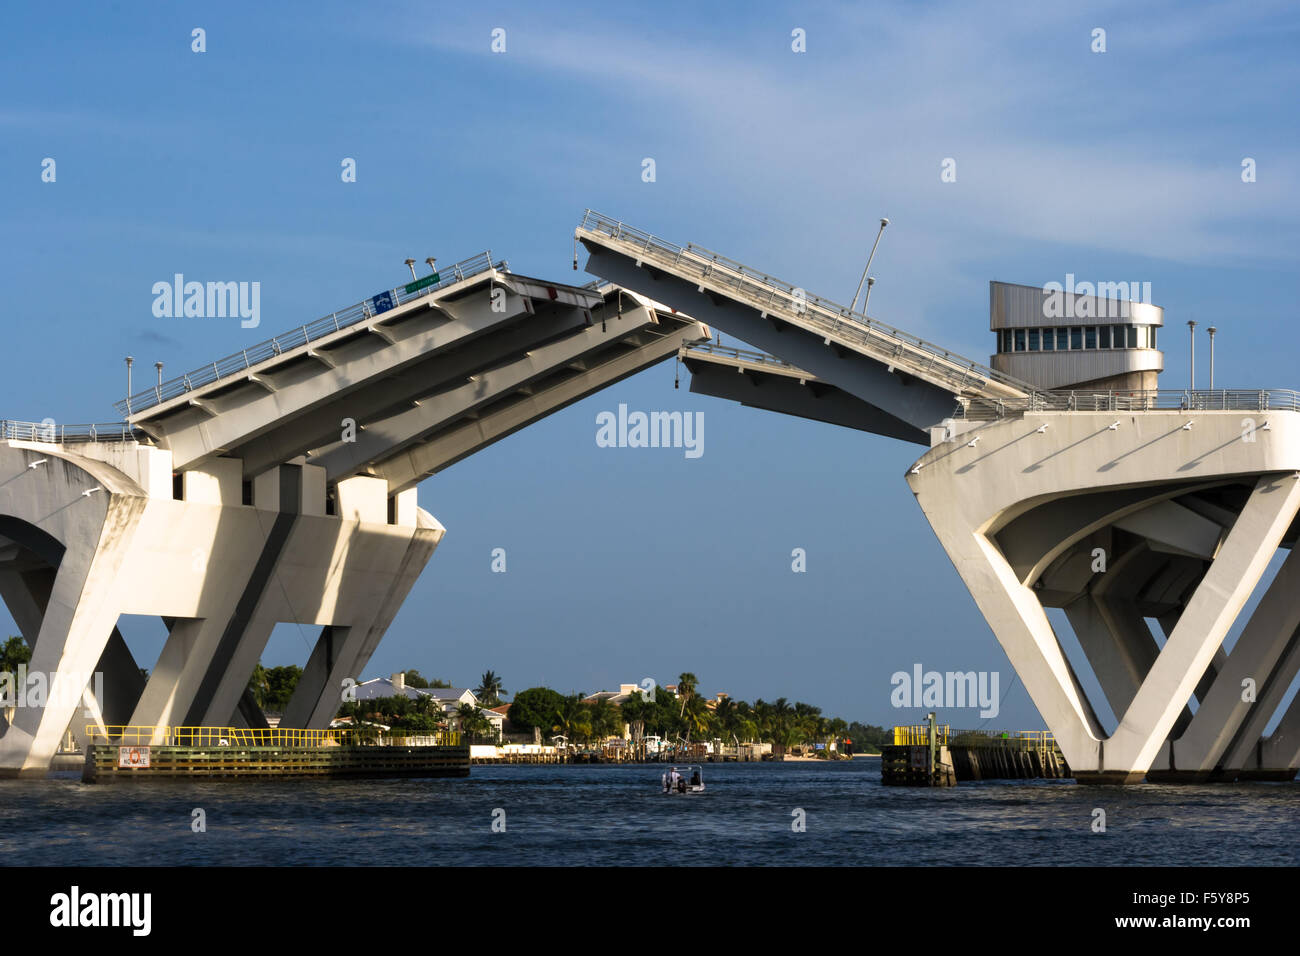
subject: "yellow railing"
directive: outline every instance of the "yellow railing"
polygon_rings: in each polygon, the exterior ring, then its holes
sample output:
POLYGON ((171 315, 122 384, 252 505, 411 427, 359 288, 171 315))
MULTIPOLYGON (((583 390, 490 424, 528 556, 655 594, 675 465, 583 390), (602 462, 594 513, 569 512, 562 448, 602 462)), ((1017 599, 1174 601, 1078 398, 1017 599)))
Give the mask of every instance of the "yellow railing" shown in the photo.
MULTIPOLYGON (((350 728, 331 729, 247 728, 204 726, 128 725, 104 725, 90 724, 85 727, 86 738, 92 743, 197 747, 286 747, 305 748, 360 744, 367 741, 358 731, 350 728)), ((406 746, 428 745, 451 746, 460 744, 461 734, 456 731, 427 735, 385 735, 371 741, 376 744, 406 746)))
MULTIPOLYGON (((938 746, 958 745, 981 747, 1002 747, 1025 750, 1056 750, 1056 744, 1053 734, 1047 730, 1033 731, 1020 731, 1014 734, 993 731, 975 730, 952 730, 949 725, 937 725, 935 730, 938 746)), ((926 723, 917 725, 895 726, 893 730, 893 743, 897 746, 929 746, 929 727, 926 723)))
MULTIPOLYGON (((930 729, 928 724, 917 724, 919 725, 894 726, 894 746, 928 746, 930 739, 930 729)), ((947 745, 950 729, 948 725, 936 725, 935 730, 938 744, 942 746, 947 745)))

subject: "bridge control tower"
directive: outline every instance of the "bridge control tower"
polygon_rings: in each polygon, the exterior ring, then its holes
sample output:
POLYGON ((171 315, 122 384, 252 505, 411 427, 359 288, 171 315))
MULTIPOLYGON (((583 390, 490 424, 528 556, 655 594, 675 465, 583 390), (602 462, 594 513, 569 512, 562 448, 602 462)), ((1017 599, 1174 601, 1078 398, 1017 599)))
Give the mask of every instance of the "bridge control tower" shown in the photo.
MULTIPOLYGON (((1037 287, 990 281, 990 328, 996 335, 996 352, 991 358, 991 368, 1046 389, 1131 392, 1157 390, 1157 375, 1163 368, 1163 356, 1157 347, 1157 331, 1163 324, 1163 309, 1148 302, 1129 300, 1136 283, 1123 282, 1074 285, 1072 275, 1066 288, 1037 287)), ((1149 284, 1144 284, 1138 294, 1149 300, 1149 284)))

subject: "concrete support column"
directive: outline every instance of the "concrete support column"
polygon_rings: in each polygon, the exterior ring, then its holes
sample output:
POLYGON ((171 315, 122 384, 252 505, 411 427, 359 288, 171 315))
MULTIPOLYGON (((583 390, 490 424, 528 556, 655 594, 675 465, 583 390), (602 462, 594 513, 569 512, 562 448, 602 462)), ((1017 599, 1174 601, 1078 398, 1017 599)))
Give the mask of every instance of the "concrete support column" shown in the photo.
MULTIPOLYGON (((1160 768, 1162 780, 1185 779, 1195 781, 1209 779, 1249 718, 1262 706, 1267 710, 1261 714, 1265 722, 1275 707, 1267 708, 1267 688, 1275 684, 1275 672, 1300 628, 1300 602, 1295 599, 1300 590, 1300 554, 1293 550, 1287 557, 1207 692, 1201 700, 1197 712, 1183 733, 1173 740, 1160 768), (1253 702, 1243 701, 1243 683, 1247 678, 1255 682, 1256 698, 1253 702)), ((1255 731, 1250 741, 1258 740, 1259 732, 1255 731)))
POLYGON ((1103 770, 1135 775, 1145 774, 1223 640, 1280 543, 1300 504, 1300 482, 1289 475, 1261 477, 1199 586, 1116 731, 1105 745, 1103 770))
POLYGON ((121 612, 118 596, 118 572, 128 550, 132 532, 144 505, 144 499, 115 495, 97 505, 86 495, 68 502, 68 508, 85 508, 87 523, 101 530, 83 546, 67 548, 61 559, 32 655, 29 672, 47 675, 48 687, 45 705, 18 708, 11 726, 0 740, 0 772, 44 774, 75 714, 83 707, 83 694, 106 648, 121 612))

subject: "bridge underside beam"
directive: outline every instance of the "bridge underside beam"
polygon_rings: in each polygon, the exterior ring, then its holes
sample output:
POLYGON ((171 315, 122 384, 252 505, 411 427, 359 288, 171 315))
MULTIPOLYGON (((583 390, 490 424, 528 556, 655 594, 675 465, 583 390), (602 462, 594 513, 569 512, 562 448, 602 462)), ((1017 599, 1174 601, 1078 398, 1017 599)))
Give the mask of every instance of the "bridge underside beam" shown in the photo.
POLYGON ((928 437, 918 429, 832 385, 819 381, 804 381, 790 376, 710 362, 693 356, 689 351, 683 361, 691 374, 690 390, 695 393, 731 400, 746 406, 847 427, 928 446, 928 437))

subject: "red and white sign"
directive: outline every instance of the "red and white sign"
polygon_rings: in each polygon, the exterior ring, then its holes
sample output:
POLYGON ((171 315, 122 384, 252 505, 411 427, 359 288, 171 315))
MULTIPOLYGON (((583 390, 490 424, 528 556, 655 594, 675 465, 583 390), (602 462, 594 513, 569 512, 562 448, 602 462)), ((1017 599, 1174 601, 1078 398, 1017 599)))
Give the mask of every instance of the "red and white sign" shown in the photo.
POLYGON ((119 768, 148 768, 150 764, 150 746, 119 746, 119 768))

